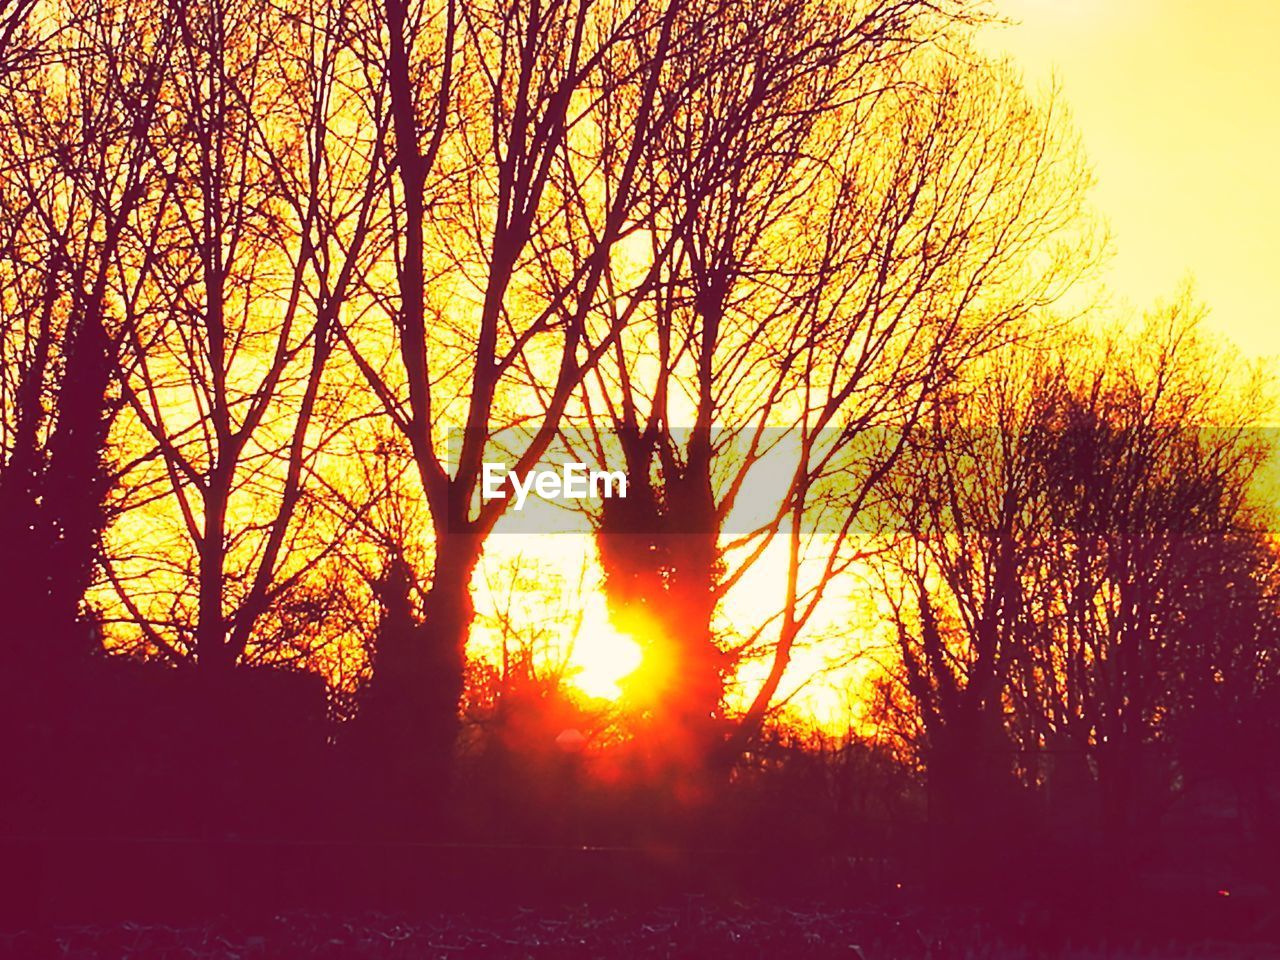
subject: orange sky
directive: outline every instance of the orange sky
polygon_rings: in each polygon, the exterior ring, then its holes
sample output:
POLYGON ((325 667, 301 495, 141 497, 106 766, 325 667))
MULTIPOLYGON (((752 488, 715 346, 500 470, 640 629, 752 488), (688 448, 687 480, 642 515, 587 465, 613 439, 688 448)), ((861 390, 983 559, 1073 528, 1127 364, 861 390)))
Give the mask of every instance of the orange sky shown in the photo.
POLYGON ((1182 278, 1193 275, 1199 297, 1212 308, 1211 327, 1228 335, 1249 357, 1280 355, 1280 293, 1275 289, 1280 245, 1275 233, 1280 220, 1280 75, 1280 3, 1275 0, 996 0, 1000 12, 1020 23, 994 31, 991 44, 1010 53, 1034 85, 1058 77, 1097 176, 1095 203, 1110 222, 1116 254, 1104 277, 1117 299, 1143 306, 1171 293, 1182 278))

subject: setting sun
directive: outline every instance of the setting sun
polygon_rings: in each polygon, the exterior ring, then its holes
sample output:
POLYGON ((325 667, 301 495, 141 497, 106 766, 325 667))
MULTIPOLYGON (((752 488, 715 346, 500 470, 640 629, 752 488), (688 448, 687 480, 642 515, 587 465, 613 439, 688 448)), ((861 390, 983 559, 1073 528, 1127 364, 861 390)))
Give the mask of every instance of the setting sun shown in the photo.
POLYGON ((616 701, 621 695, 621 682, 637 670, 643 661, 642 649, 636 640, 617 629, 610 620, 603 598, 597 593, 586 599, 581 625, 572 646, 571 667, 571 682, 582 692, 592 697, 616 701))

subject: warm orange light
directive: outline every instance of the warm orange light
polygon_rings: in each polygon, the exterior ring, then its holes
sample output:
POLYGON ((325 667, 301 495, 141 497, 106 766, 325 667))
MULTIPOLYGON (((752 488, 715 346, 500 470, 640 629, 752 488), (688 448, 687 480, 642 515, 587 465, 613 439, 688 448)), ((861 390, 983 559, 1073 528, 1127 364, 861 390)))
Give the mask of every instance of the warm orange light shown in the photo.
POLYGON ((588 696, 611 700, 617 700, 622 694, 621 683, 639 668, 643 660, 643 652, 639 643, 631 636, 617 629, 610 620, 602 599, 593 598, 596 602, 589 602, 583 612, 583 621, 574 644, 571 662, 576 671, 572 673, 571 682, 588 696))

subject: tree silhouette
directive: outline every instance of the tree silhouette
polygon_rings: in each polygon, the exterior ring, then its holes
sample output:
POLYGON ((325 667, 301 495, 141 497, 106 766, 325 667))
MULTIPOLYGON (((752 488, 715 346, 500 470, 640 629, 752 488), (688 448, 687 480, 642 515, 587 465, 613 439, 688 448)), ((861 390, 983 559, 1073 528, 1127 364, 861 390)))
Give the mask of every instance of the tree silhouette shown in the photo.
MULTIPOLYGON (((640 496, 607 507, 601 518, 601 553, 616 606, 644 609, 668 679, 651 692, 651 707, 693 744, 691 764, 699 767, 718 737, 725 681, 741 658, 764 658, 766 677, 729 738, 728 759, 752 739, 770 710, 798 638, 819 609, 829 585, 861 557, 872 502, 929 400, 976 357, 1013 336, 1028 315, 1052 302, 1087 261, 1054 248, 1065 225, 1080 226, 1080 184, 1073 144, 1057 124, 1052 104, 1034 108, 998 66, 975 68, 964 78, 915 49, 918 35, 897 36, 886 7, 886 24, 859 20, 843 56, 836 40, 819 44, 821 68, 808 62, 813 25, 798 28, 794 61, 775 55, 781 92, 768 99, 740 78, 725 81, 744 103, 715 88, 698 108, 737 132, 732 150, 718 137, 674 133, 666 179, 685 179, 684 200, 693 214, 674 236, 673 260, 640 328, 659 349, 651 377, 640 361, 646 340, 620 338, 612 363, 601 367, 588 436, 607 413, 640 496), (714 611, 760 559, 782 554, 788 582, 775 614, 748 626, 735 647, 721 648, 714 611), (729 530, 725 521, 770 457, 788 457, 778 500, 750 530, 729 530), (1036 268, 1008 275, 1033 247, 1050 252, 1036 268), (704 168, 718 171, 711 188, 694 186, 704 168)), ((768 39, 771 51, 789 50, 784 39, 768 39)), ((804 21, 788 15, 781 31, 804 21)))
POLYGON ((127 506, 174 531, 144 551, 124 550, 112 562, 112 579, 147 647, 223 673, 245 657, 267 612, 332 551, 335 537, 315 537, 308 528, 324 520, 304 493, 326 446, 341 428, 340 395, 326 374, 337 338, 338 319, 373 257, 375 201, 385 184, 381 165, 366 163, 357 146, 333 131, 347 105, 341 93, 358 78, 342 63, 357 28, 339 6, 312 5, 304 22, 270 7, 181 4, 160 9, 178 35, 163 93, 168 128, 150 138, 148 161, 169 190, 151 216, 166 230, 154 273, 136 284, 136 297, 147 303, 156 320, 130 332, 134 362, 122 382, 134 445, 143 449, 122 479, 135 497, 127 506), (146 593, 130 589, 139 578, 151 587, 146 593))
POLYGON ((1133 341, 1068 338, 1040 351, 1003 351, 937 410, 902 461, 889 502, 901 534, 897 564, 882 564, 878 573, 893 615, 902 684, 920 718, 932 816, 958 867, 969 871, 982 850, 1012 836, 1014 785, 1064 790, 1075 758, 1092 786, 1093 823, 1106 826, 1115 857, 1125 863, 1174 791, 1177 705, 1208 696, 1229 675, 1247 684, 1255 670, 1213 653, 1220 630, 1253 651, 1265 646, 1252 631, 1269 620, 1266 580, 1274 559, 1259 543, 1246 493, 1264 454, 1257 435, 1245 429, 1255 412, 1235 397, 1198 341, 1185 302, 1155 316, 1133 341))
POLYGON ((101 535, 108 521, 112 479, 107 449, 109 433, 119 409, 119 372, 130 330, 143 321, 143 309, 130 295, 130 281, 155 269, 155 257, 129 245, 130 232, 152 233, 143 204, 155 187, 155 174, 147 160, 147 138, 160 106, 163 60, 174 36, 171 30, 152 36, 139 25, 121 24, 121 11, 111 4, 92 4, 68 24, 61 42, 81 47, 87 54, 62 66, 56 59, 31 61, 4 77, 4 200, 6 208, 3 279, 4 407, 0 503, 3 527, 0 568, 10 653, 21 660, 51 662, 96 646, 90 630, 80 625, 81 603, 99 557, 101 535))

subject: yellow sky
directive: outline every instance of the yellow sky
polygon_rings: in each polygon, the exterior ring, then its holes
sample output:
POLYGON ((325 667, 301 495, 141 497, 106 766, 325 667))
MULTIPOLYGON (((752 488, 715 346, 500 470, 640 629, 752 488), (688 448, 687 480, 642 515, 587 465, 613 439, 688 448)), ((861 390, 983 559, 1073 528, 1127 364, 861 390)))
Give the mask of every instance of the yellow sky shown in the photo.
POLYGON ((1002 13, 1019 23, 996 31, 989 40, 1019 62, 1034 85, 1058 78, 1098 178, 1095 203, 1110 222, 1116 254, 1104 278, 1117 299, 1143 306, 1171 293, 1183 277, 1194 276, 1198 295, 1212 308, 1211 327, 1229 336, 1249 357, 1280 355, 1280 291, 1276 290, 1280 193, 1280 58, 1274 46, 1280 34, 1280 3, 1275 0, 996 0, 1002 13))

